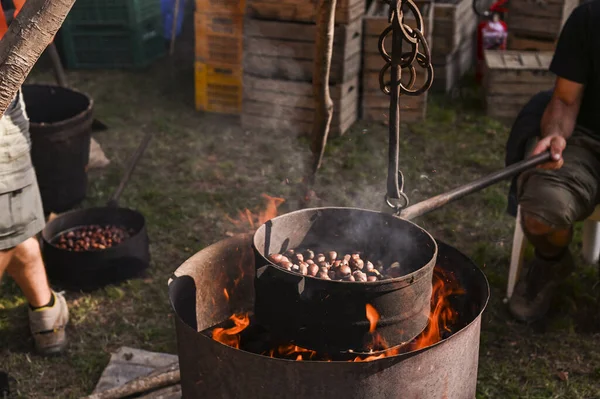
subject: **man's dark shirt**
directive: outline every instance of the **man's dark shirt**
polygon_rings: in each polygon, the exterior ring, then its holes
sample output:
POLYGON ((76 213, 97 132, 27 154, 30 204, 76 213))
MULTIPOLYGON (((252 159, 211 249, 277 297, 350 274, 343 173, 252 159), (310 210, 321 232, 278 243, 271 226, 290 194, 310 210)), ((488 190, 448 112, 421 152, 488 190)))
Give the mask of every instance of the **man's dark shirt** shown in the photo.
POLYGON ((561 32, 550 68, 551 72, 562 78, 586 85, 577 123, 592 130, 600 137, 600 0, 593 0, 577 7, 572 13, 566 22, 561 32))

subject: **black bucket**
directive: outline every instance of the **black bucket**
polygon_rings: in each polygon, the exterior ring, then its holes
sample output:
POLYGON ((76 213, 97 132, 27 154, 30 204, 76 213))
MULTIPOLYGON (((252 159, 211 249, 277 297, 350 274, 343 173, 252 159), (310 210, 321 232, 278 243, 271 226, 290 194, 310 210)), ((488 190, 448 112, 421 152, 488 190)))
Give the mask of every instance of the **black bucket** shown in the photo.
POLYGON ((93 100, 85 94, 70 89, 49 85, 23 85, 22 90, 30 123, 30 132, 32 145, 31 154, 39 185, 45 213, 61 213, 69 210, 81 203, 86 196, 87 188, 87 172, 93 117, 93 100))

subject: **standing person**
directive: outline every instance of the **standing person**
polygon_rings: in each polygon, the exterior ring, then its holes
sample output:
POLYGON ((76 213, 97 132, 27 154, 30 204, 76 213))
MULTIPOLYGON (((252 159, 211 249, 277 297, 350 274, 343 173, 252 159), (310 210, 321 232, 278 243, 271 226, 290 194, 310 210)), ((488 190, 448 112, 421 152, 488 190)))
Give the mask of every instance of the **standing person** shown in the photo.
MULTIPOLYGON (((61 353, 65 348, 67 340, 65 330, 69 317, 66 301, 62 294, 56 293, 50 288, 41 254, 39 243, 35 236, 43 229, 45 222, 40 193, 30 154, 29 122, 20 90, 0 120, 0 279, 6 270, 23 292, 29 304, 28 312, 30 328, 37 351, 45 355, 61 353)), ((6 27, 6 23, 0 25, 6 27)))
MULTIPOLYGON (((600 0, 593 0, 577 7, 568 18, 561 32, 550 68, 557 77, 551 97, 540 122, 541 136, 532 151, 533 155, 550 150, 554 160, 534 170, 523 173, 519 178, 517 199, 521 209, 524 233, 535 248, 535 257, 527 266, 509 302, 509 308, 514 317, 523 321, 533 321, 544 317, 548 310, 557 285, 574 270, 574 262, 568 247, 573 236, 573 224, 590 216, 600 201, 600 31, 593 26, 600 25, 600 0)), ((518 120, 512 130, 520 128, 518 120)))

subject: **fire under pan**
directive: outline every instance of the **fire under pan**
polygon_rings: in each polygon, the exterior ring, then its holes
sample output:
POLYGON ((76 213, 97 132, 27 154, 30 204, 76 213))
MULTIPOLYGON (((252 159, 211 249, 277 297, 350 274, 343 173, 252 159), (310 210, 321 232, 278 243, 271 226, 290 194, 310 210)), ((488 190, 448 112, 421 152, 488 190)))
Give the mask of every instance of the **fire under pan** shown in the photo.
POLYGON ((199 252, 177 269, 169 283, 169 295, 176 317, 176 326, 183 398, 258 398, 262 399, 299 398, 399 398, 450 399, 475 398, 476 390, 481 316, 489 298, 489 286, 483 273, 470 259, 449 245, 439 242, 438 268, 453 274, 465 291, 454 304, 460 319, 449 337, 422 349, 370 361, 302 361, 286 360, 253 353, 228 346, 214 340, 203 331, 224 322, 234 314, 253 311, 254 299, 254 260, 251 235, 243 235, 219 242, 199 252))

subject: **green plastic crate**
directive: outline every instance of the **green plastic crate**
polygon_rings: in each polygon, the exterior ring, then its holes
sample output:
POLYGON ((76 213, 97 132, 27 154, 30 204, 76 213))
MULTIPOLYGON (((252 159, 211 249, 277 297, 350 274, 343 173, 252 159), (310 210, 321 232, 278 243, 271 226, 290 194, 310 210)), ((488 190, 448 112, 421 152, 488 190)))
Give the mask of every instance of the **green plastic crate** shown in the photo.
POLYGON ((77 0, 68 15, 65 24, 78 26, 101 25, 126 26, 133 27, 151 18, 161 15, 161 7, 160 0, 77 0))
POLYGON ((63 26, 60 35, 60 39, 65 60, 66 66, 72 69, 104 69, 127 68, 143 68, 148 66, 167 52, 162 29, 162 19, 158 17, 140 24, 133 29, 124 27, 88 26, 63 26))

